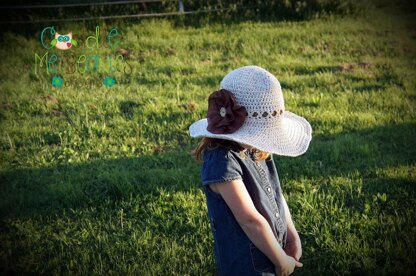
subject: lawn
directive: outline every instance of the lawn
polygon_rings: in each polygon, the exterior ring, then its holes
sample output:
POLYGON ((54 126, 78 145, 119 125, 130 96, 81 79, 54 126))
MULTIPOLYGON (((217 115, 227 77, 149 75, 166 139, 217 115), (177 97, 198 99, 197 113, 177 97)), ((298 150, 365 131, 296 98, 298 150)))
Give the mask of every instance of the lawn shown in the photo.
POLYGON ((414 274, 416 270, 416 148, 414 144, 416 133, 416 46, 415 17, 407 13, 374 10, 364 16, 332 17, 294 22, 277 21, 220 23, 214 22, 201 26, 177 25, 166 19, 124 23, 116 26, 123 34, 118 47, 132 51, 121 59, 106 43, 105 36, 114 26, 100 22, 87 24, 67 23, 55 26, 61 34, 72 32, 79 45, 67 51, 49 50, 64 60, 58 72, 64 83, 60 87, 51 85, 53 74, 47 74, 45 64, 35 72, 35 53, 42 57, 46 51, 40 43, 41 27, 30 36, 3 31, 0 57, 0 273, 70 274, 215 275, 213 247, 204 195, 201 189, 200 166, 189 154, 199 141, 189 138, 188 128, 191 123, 206 116, 208 95, 217 89, 223 76, 236 67, 254 64, 265 68, 276 76, 281 83, 287 109, 308 119, 313 129, 313 138, 307 153, 297 158, 274 156, 283 190, 302 241, 304 266, 295 275, 362 274, 414 274), (97 55, 101 59, 97 70, 83 72, 83 54, 87 57, 97 55), (95 34, 95 25, 100 27, 99 49, 85 47, 86 38, 95 34), (109 76, 115 80, 114 86, 106 87, 102 81, 109 76), (114 72, 108 71, 110 56, 114 64, 114 72))

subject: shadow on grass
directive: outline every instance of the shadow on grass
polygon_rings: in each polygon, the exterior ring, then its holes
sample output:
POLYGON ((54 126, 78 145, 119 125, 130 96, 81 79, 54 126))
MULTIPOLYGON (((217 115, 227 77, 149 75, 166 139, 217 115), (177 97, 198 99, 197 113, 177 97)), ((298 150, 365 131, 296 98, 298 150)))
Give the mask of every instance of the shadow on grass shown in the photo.
MULTIPOLYGON (((200 166, 188 155, 189 149, 178 150, 133 158, 123 158, 112 160, 96 160, 88 163, 60 165, 52 168, 20 169, 0 172, 0 233, 6 240, 3 260, 6 264, 2 272, 32 272, 43 268, 37 264, 43 263, 47 268, 57 269, 54 263, 44 262, 49 250, 34 254, 30 253, 43 244, 40 239, 30 238, 33 234, 54 238, 48 245, 55 253, 62 244, 54 235, 56 230, 63 240, 72 242, 78 240, 71 233, 84 233, 82 229, 109 223, 102 234, 117 238, 123 242, 108 245, 114 248, 111 256, 124 256, 126 250, 144 262, 156 262, 162 253, 155 249, 154 244, 135 244, 128 235, 121 238, 118 218, 124 215, 134 222, 133 228, 140 236, 146 228, 155 236, 169 236, 169 241, 174 240, 181 243, 184 249, 195 247, 195 242, 204 242, 209 231, 206 215, 202 210, 203 202, 188 203, 189 198, 186 194, 195 194, 200 188, 200 166), (77 232, 67 233, 65 226, 75 228, 77 232), (184 223, 190 215, 194 223, 184 223), (52 225, 42 226, 45 220, 52 225), (194 238, 182 239, 185 235, 194 238), (153 252, 150 258, 147 252, 153 252)), ((407 166, 415 163, 416 150, 411 142, 416 134, 416 123, 383 126, 329 136, 320 135, 314 137, 307 154, 296 158, 274 156, 279 173, 284 193, 295 195, 290 202, 292 215, 307 216, 302 205, 304 197, 319 196, 318 198, 308 198, 309 204, 330 204, 329 199, 335 200, 335 206, 345 206, 351 212, 363 213, 363 205, 376 199, 375 205, 383 198, 377 194, 385 193, 393 205, 386 205, 387 210, 382 206, 374 211, 383 210, 383 216, 396 216, 394 212, 401 212, 400 231, 393 233, 386 246, 380 240, 378 230, 371 230, 375 227, 390 231, 389 225, 378 222, 366 223, 364 219, 351 223, 352 228, 348 235, 385 249, 395 247, 395 252, 371 251, 367 257, 371 260, 384 265, 376 269, 390 271, 403 267, 405 273, 410 271, 409 266, 413 261, 411 254, 406 257, 406 242, 393 244, 396 239, 412 242, 410 221, 408 217, 412 215, 414 200, 408 200, 416 197, 416 186, 407 166), (362 181, 362 194, 357 197, 356 187, 360 182, 348 182, 350 178, 356 178, 357 173, 362 181), (395 176, 387 175, 390 169, 403 171, 395 176), (397 262, 392 266, 385 264, 387 258, 397 262), (311 192, 315 187, 320 191, 315 194, 311 192), (383 169, 383 174, 379 174, 378 169, 383 169), (304 187, 298 185, 306 182, 304 187)), ((359 257, 355 256, 352 261, 345 261, 345 248, 331 248, 336 243, 323 240, 329 233, 313 232, 313 219, 303 217, 308 232, 300 231, 305 253, 303 262, 306 269, 297 272, 301 274, 326 274, 330 271, 342 269, 346 273, 371 274, 375 268, 363 267, 359 257)), ((339 228, 331 226, 340 219, 335 215, 327 221, 327 212, 332 209, 315 206, 315 217, 319 212, 318 221, 330 223, 331 237, 346 236, 339 228)), ((67 262, 77 254, 99 254, 103 252, 88 248, 90 243, 100 243, 93 238, 84 248, 79 245, 71 247, 68 254, 58 255, 60 261, 67 262)), ((118 270, 121 263, 109 258, 106 267, 118 270)), ((165 256, 163 268, 179 270, 178 262, 168 265, 165 256)), ((90 259, 81 261, 79 269, 89 269, 90 259)), ((202 268, 214 273, 213 259, 202 268)), ((187 256, 185 251, 179 251, 174 256, 187 256)), ((359 249, 350 249, 354 253, 359 249)), ((168 252, 162 247, 161 251, 168 252)))
MULTIPOLYGON (((352 130, 347 133, 342 133, 334 135, 326 135, 314 136, 307 153, 301 156, 294 158, 275 156, 275 160, 282 178, 291 179, 298 179, 299 177, 314 178, 344 175, 353 172, 358 172, 365 177, 368 176, 375 176, 373 171, 377 168, 393 167, 408 164, 415 164, 416 160, 416 151, 411 142, 416 134, 416 124, 412 123, 404 123, 381 126, 360 130, 352 130)), ((311 124, 316 126, 320 122, 312 123, 311 124)))
MULTIPOLYGON (((145 156, 112 160, 95 160, 88 163, 78 164, 66 164, 51 168, 29 169, 17 169, 0 173, 1 184, 0 189, 0 218, 27 216, 58 213, 67 208, 77 208, 94 205, 98 205, 105 200, 111 200, 115 201, 147 194, 157 193, 161 190, 170 191, 191 191, 200 188, 200 166, 189 155, 190 149, 181 149, 174 151, 145 156)), ((324 179, 334 176, 339 176, 357 172, 365 178, 377 178, 376 168, 395 167, 408 164, 414 164, 416 160, 416 151, 411 142, 416 135, 416 124, 396 124, 327 136, 314 136, 309 149, 305 155, 295 158, 274 156, 280 175, 284 191, 290 193, 294 188, 284 185, 287 181, 306 178, 315 179, 324 179)), ((408 185, 404 181, 404 185, 414 193, 415 189, 414 185, 408 185)), ((371 189, 379 191, 390 187, 378 186, 371 189)))
POLYGON ((116 201, 149 193, 157 193, 161 189, 171 191, 196 189, 195 184, 199 172, 197 166, 190 159, 186 152, 178 151, 137 158, 125 158, 113 160, 96 160, 89 163, 60 165, 52 168, 30 169, 20 169, 1 173, 1 212, 0 217, 29 216, 39 214, 50 214, 59 212, 67 208, 78 208, 88 206, 100 205, 100 203, 110 199, 116 201))
POLYGON ((298 75, 313 75, 319 73, 324 73, 328 72, 333 73, 340 71, 342 71, 341 70, 340 66, 319 66, 315 67, 297 67, 294 69, 294 73, 298 75))

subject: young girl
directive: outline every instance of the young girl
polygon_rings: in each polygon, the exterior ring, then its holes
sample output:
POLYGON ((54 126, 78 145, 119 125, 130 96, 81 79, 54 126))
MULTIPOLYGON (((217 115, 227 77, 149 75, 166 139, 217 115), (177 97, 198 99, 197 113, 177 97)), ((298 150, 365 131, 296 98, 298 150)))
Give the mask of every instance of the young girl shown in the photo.
POLYGON ((190 136, 195 137, 204 137, 194 152, 197 161, 203 154, 202 183, 206 198, 209 218, 214 240, 214 250, 218 275, 290 275, 296 267, 301 267, 299 260, 302 254, 300 238, 292 221, 289 209, 282 192, 272 154, 291 156, 296 156, 305 153, 311 140, 312 128, 305 119, 285 110, 282 92, 278 80, 266 70, 256 66, 247 66, 236 69, 225 76, 221 83, 221 89, 211 94, 208 100, 208 118, 197 121, 190 126, 190 136))

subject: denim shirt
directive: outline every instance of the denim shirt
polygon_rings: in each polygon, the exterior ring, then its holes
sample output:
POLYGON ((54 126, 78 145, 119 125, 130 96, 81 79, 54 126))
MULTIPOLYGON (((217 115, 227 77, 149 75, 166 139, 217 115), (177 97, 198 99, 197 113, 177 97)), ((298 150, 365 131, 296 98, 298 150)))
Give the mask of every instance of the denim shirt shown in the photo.
POLYGON ((214 240, 214 252, 218 275, 274 275, 275 269, 273 264, 251 241, 239 225, 227 204, 221 196, 209 188, 209 184, 238 179, 242 180, 258 212, 265 217, 281 247, 285 248, 287 237, 287 227, 281 193, 281 188, 276 168, 272 158, 260 161, 254 161, 252 155, 246 150, 241 153, 221 146, 211 150, 205 150, 203 158, 202 172, 201 176, 203 190, 205 194, 211 229, 214 240))

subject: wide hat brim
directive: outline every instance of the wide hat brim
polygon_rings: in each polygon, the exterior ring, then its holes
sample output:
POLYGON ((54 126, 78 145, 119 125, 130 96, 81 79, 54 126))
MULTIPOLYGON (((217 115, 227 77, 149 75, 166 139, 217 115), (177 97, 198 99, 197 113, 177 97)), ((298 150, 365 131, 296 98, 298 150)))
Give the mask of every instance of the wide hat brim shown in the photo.
POLYGON ((312 137, 312 129, 308 121, 297 115, 285 110, 279 120, 274 120, 270 122, 264 122, 252 120, 248 120, 235 132, 228 134, 216 134, 212 133, 207 130, 208 123, 206 118, 195 122, 191 125, 189 129, 191 137, 197 138, 202 137, 218 138, 235 141, 255 148, 262 151, 279 155, 296 157, 306 152, 312 137))

